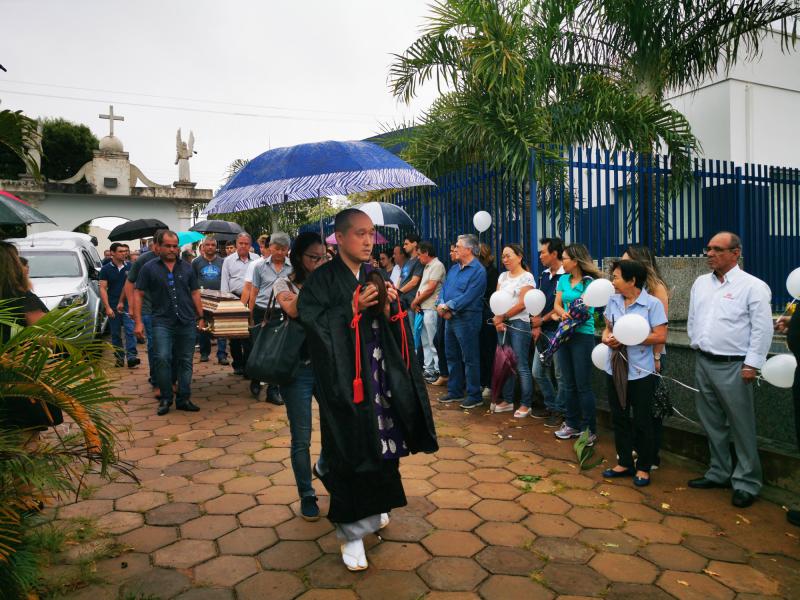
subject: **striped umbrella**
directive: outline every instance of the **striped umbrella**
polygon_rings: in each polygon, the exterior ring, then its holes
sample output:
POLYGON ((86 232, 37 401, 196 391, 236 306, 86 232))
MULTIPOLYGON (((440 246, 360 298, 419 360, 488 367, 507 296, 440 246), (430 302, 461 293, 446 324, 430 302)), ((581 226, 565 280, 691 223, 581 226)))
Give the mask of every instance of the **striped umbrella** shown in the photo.
POLYGON ((34 208, 27 202, 3 190, 0 190, 0 224, 17 225, 28 225, 34 223, 49 223, 55 225, 57 224, 39 211, 34 208))
POLYGON ((399 206, 390 203, 380 202, 368 202, 351 207, 362 211, 369 215, 374 225, 398 228, 402 226, 414 229, 415 225, 414 222, 404 209, 399 206))
POLYGON ((206 210, 207 214, 237 212, 255 208, 272 206, 292 201, 359 192, 404 188, 435 184, 424 175, 390 152, 373 143, 360 141, 326 141, 270 150, 253 159, 226 184, 209 204, 206 210))

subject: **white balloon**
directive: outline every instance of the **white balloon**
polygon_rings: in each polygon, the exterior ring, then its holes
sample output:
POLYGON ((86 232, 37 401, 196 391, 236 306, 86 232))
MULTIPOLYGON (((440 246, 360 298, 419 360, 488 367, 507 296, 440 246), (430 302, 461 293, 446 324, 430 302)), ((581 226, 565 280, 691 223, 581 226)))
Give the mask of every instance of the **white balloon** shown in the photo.
POLYGON ((616 292, 610 280, 604 279, 595 279, 588 286, 583 296, 583 300, 586 305, 592 307, 599 308, 607 305, 611 296, 616 292))
POLYGON ((800 300, 800 266, 790 273, 787 279, 786 283, 787 289, 790 295, 794 298, 800 300))
POLYGON ((480 211, 474 214, 473 223, 476 229, 481 233, 489 229, 492 223, 492 217, 488 212, 484 211, 480 211))
POLYGON ((635 346, 640 344, 647 338, 650 333, 650 327, 648 322, 641 315, 635 314, 626 314, 616 321, 613 327, 613 335, 619 342, 627 346, 635 346))
POLYGON ((761 370, 761 376, 769 383, 780 388, 791 388, 793 385, 795 371, 798 363, 792 354, 780 354, 773 357, 766 361, 761 370))
POLYGON ((599 369, 605 371, 610 353, 610 347, 603 343, 600 343, 593 349, 591 357, 593 364, 599 369))
POLYGON ((546 303, 546 296, 540 289, 532 289, 527 292, 524 297, 524 301, 526 309, 531 316, 538 316, 543 310, 546 303))
POLYGON ((489 301, 492 312, 496 315, 503 315, 514 306, 516 302, 513 296, 507 292, 503 291, 496 291, 491 296, 489 301))

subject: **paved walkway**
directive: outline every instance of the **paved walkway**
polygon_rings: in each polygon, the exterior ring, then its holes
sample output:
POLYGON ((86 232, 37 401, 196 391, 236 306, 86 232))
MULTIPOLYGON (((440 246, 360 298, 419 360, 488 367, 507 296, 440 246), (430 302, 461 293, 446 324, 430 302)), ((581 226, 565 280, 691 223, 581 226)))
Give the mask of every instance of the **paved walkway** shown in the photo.
MULTIPOLYGON (((195 364, 194 400, 203 411, 157 417, 145 365, 133 371, 119 369, 119 390, 131 397, 119 426, 129 423, 131 441, 124 443, 122 456, 135 464, 140 483, 94 481, 90 498, 57 509, 58 520, 86 517, 113 533, 129 550, 119 557, 98 561, 95 575, 106 580, 69 596, 82 599, 281 600, 336 600, 355 599, 400 600, 535 599, 588 597, 654 599, 800 598, 800 531, 787 525, 782 508, 762 500, 746 511, 732 507, 728 490, 696 491, 684 487, 693 473, 669 464, 654 474, 654 484, 640 492, 629 482, 603 481, 599 467, 579 474, 570 444, 558 441, 540 422, 434 405, 441 451, 405 459, 401 468, 410 505, 395 512, 381 539, 368 539, 370 570, 354 575, 342 566, 337 539, 326 519, 311 524, 301 520, 289 458, 290 438, 284 408, 253 402, 243 381, 215 363, 195 364)), ((615 456, 609 434, 599 444, 600 455, 615 456)), ((328 504, 324 489, 315 481, 323 514, 328 504)), ((318 452, 319 432, 314 435, 314 453, 318 452)), ((440 389, 431 387, 433 400, 440 389)))

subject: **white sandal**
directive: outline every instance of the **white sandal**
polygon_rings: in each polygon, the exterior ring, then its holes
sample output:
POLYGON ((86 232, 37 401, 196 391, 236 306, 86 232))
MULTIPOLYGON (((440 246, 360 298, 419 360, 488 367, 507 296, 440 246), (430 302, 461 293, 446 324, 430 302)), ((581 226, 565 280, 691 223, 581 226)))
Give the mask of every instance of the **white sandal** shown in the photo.
POLYGON ((361 571, 367 569, 368 567, 363 540, 361 539, 355 541, 343 543, 340 547, 343 561, 347 569, 351 571, 361 571))
POLYGON ((388 513, 381 513, 380 517, 380 521, 379 530, 381 530, 388 526, 390 522, 390 517, 388 513))
POLYGON ((531 415, 531 409, 529 408, 525 411, 523 411, 520 407, 514 414, 514 418, 525 418, 531 415))
POLYGON ((494 413, 500 413, 511 412, 515 409, 514 408, 513 404, 509 403, 503 403, 507 405, 503 406, 500 404, 496 404, 494 408, 494 413))

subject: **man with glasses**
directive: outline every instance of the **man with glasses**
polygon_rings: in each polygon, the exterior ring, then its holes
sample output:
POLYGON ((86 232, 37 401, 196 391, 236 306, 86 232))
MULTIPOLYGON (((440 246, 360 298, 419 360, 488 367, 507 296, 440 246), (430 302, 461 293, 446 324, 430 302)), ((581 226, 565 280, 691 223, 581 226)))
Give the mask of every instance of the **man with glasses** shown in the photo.
POLYGON ((145 292, 150 295, 152 303, 152 323, 156 368, 156 382, 160 390, 160 400, 157 415, 163 415, 169 412, 173 398, 172 375, 172 363, 174 358, 177 380, 176 409, 194 412, 200 410, 191 400, 191 384, 193 369, 193 358, 197 329, 204 330, 206 326, 203 316, 203 311, 197 277, 191 265, 182 260, 178 260, 179 250, 177 233, 163 230, 158 237, 159 258, 148 263, 142 269, 136 282, 136 334, 141 336, 144 331, 140 306, 145 292))
POLYGON ((764 282, 741 270, 738 265, 742 250, 741 239, 731 232, 721 232, 714 236, 705 248, 708 265, 712 273, 698 277, 691 290, 687 330, 691 347, 696 350, 695 376, 700 393, 697 404, 697 412, 709 438, 710 466, 704 476, 688 482, 689 487, 701 489, 733 487, 732 504, 740 509, 750 506, 762 487, 762 474, 757 445, 752 386, 770 348, 773 331, 770 289, 764 282), (734 468, 730 450, 732 440, 737 460, 734 468))

